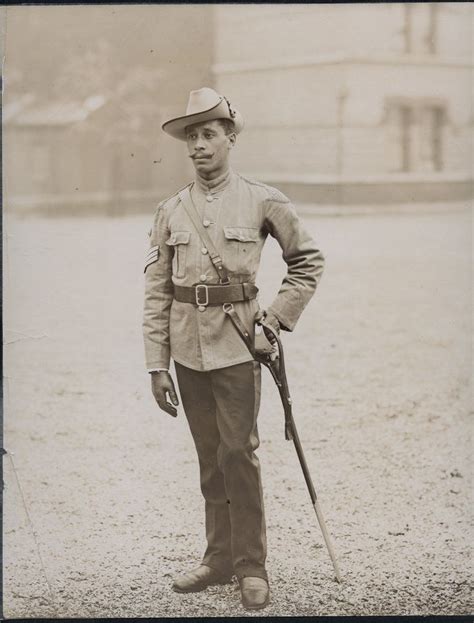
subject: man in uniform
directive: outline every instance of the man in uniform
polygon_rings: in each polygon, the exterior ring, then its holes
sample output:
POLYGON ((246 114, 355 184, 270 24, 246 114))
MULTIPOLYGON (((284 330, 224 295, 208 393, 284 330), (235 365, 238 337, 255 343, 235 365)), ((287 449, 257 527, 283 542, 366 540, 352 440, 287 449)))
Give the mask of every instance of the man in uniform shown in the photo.
POLYGON ((174 360, 180 395, 199 458, 201 488, 205 501, 205 518, 207 545, 202 562, 197 568, 175 579, 173 589, 178 592, 197 592, 210 585, 228 583, 235 574, 239 582, 243 607, 249 610, 263 608, 269 603, 269 589, 266 568, 266 533, 259 462, 255 454, 259 442, 256 422, 260 397, 260 368, 222 306, 232 305, 246 329, 253 336, 255 315, 259 310, 255 280, 264 243, 268 234, 278 239, 288 269, 279 291, 266 313, 266 322, 276 330, 292 331, 302 311, 314 293, 323 270, 324 258, 300 222, 288 198, 272 187, 242 177, 229 167, 229 155, 243 126, 242 116, 226 99, 209 87, 190 92, 186 114, 166 122, 162 129, 175 138, 186 142, 195 170, 195 180, 180 192, 158 204, 150 236, 150 247, 145 264, 144 336, 147 368, 151 375, 152 392, 160 408, 175 417, 178 399, 169 369, 170 359, 174 360), (189 203, 217 249, 228 278, 222 279, 214 260, 189 216, 189 203))

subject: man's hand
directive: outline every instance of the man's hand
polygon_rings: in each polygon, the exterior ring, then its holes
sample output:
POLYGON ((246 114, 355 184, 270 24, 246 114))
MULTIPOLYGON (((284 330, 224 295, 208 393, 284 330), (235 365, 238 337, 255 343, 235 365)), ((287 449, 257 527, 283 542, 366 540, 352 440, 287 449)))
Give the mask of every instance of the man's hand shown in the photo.
MULTIPOLYGON (((270 357, 271 360, 275 360, 278 356, 278 350, 275 338, 268 328, 266 328, 262 323, 263 333, 256 333, 255 338, 255 351, 257 356, 266 357, 270 357)), ((256 321, 260 323, 263 321, 266 324, 271 326, 279 335, 280 329, 280 325, 278 319, 271 313, 268 314, 262 310, 256 314, 256 321)))
POLYGON ((271 327, 275 330, 279 336, 280 330, 280 324, 277 318, 271 312, 266 314, 263 321, 266 323, 262 326, 266 337, 271 344, 275 346, 276 342, 274 335, 265 327, 265 324, 269 325, 271 327))
POLYGON ((158 372, 152 372, 151 377, 152 393, 161 410, 162 410, 174 417, 178 416, 176 408, 179 404, 173 380, 169 372, 165 371, 160 371, 158 372), (167 393, 172 403, 172 405, 167 399, 167 393))

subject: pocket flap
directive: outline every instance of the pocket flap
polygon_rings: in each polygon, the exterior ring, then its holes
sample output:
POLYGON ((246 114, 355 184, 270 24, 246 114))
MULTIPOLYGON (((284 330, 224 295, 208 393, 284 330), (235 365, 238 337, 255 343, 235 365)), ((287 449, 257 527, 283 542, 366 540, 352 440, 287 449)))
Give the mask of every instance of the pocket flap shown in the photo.
POLYGON ((176 231, 171 233, 170 238, 165 243, 170 246, 174 246, 182 244, 188 244, 190 239, 190 232, 186 231, 176 231))
POLYGON ((239 227, 233 227, 225 226, 224 231, 226 239, 233 240, 237 240, 241 242, 257 242, 259 239, 259 228, 239 227))

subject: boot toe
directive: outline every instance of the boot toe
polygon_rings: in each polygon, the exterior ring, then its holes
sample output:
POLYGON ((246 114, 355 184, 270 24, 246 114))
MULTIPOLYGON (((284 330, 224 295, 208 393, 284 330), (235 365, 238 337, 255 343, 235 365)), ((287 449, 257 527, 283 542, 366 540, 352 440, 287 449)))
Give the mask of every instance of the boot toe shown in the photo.
POLYGON ((240 580, 241 595, 243 607, 248 610, 256 610, 264 608, 268 605, 270 596, 269 587, 268 583, 265 579, 257 577, 245 577, 240 580))
POLYGON ((201 591, 214 584, 225 584, 231 581, 231 578, 226 576, 214 569, 205 565, 202 565, 197 568, 175 579, 172 585, 172 589, 176 592, 184 593, 201 591))

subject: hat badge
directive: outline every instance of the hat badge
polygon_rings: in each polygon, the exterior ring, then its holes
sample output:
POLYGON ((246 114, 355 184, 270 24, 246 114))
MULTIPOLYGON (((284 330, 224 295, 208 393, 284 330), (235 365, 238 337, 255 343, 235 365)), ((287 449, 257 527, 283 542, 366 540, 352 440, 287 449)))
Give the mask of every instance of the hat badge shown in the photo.
POLYGON ((226 101, 228 108, 230 117, 233 119, 235 118, 236 114, 235 110, 233 109, 229 100, 224 96, 223 96, 225 101, 226 101))

